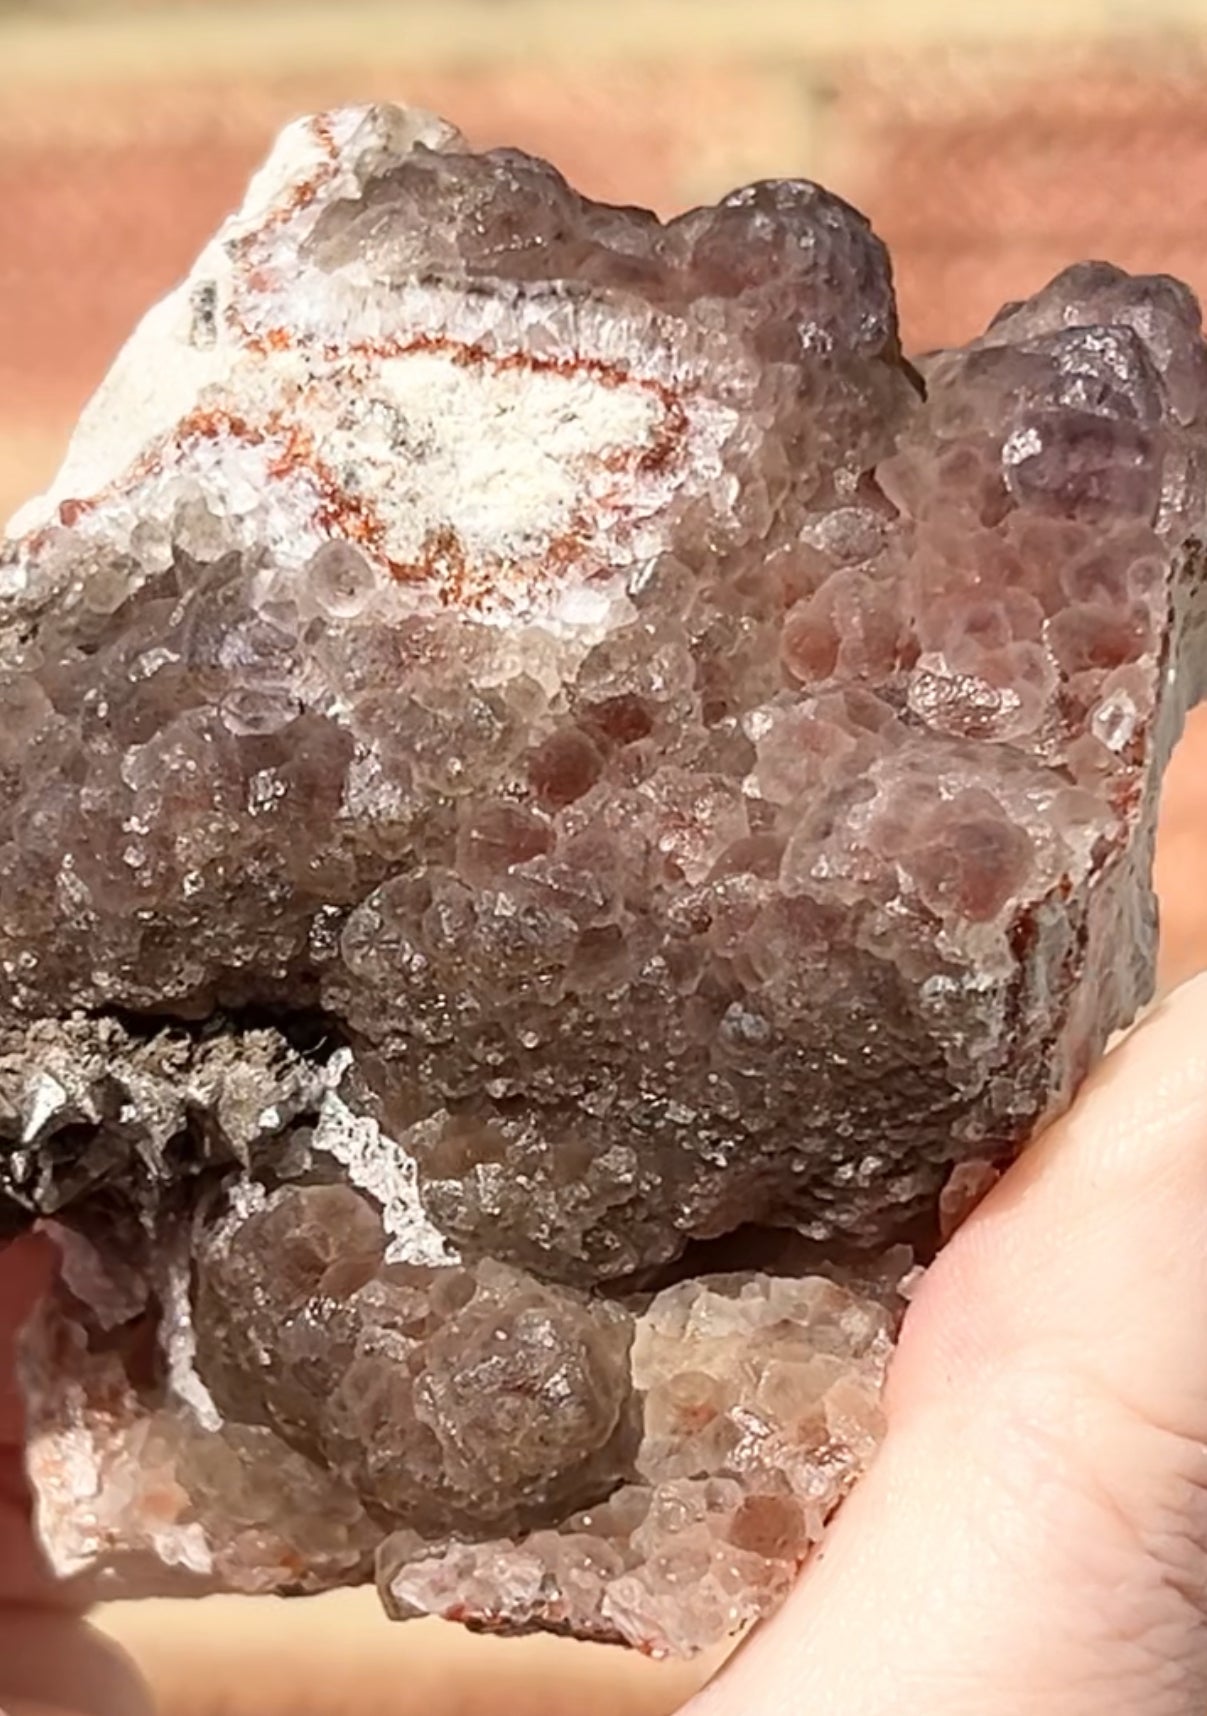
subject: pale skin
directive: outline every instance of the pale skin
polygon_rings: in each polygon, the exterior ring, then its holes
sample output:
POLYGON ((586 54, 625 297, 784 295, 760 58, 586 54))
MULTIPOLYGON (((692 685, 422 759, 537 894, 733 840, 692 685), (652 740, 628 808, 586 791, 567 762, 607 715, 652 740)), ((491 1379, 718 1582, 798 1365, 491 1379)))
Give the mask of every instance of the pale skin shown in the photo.
MULTIPOLYGON (((788 1604, 684 1710, 693 1716, 1201 1716, 1207 1709, 1207 977, 1179 990, 1102 1063, 1071 1113, 1047 1133, 966 1224, 931 1271, 909 1313, 888 1393, 890 1430, 880 1458, 846 1506, 788 1604)), ((47 1245, 34 1239, 0 1255, 0 1477, 0 1706, 7 1716, 144 1716, 151 1704, 132 1667, 89 1627, 76 1602, 43 1575, 32 1544, 19 1463, 20 1417, 11 1386, 12 1331, 54 1267, 47 1245)), ((346 1687, 350 1665, 334 1662, 331 1685, 346 1687)))

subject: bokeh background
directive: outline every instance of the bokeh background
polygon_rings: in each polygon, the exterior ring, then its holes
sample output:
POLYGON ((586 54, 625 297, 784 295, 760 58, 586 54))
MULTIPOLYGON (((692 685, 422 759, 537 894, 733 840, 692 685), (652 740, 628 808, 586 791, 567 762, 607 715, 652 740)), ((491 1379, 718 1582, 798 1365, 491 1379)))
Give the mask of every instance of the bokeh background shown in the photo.
MULTIPOLYGON (((671 212, 757 176, 804 175, 820 179, 865 209, 894 251, 906 345, 915 350, 971 336, 1004 300, 1027 294, 1070 260, 1100 255, 1133 269, 1174 271, 1207 295, 1207 0, 526 0, 0 0, 0 517, 50 476, 78 410, 140 312, 184 271, 285 119, 346 100, 401 99, 440 109, 480 144, 515 143, 549 156, 587 193, 671 212)), ((692 1676, 571 1645, 469 1641, 438 1628, 390 1632, 356 1596, 266 1614, 262 1607, 114 1610, 106 1622, 141 1654, 172 1712, 375 1710, 466 1716, 623 1716, 670 1711, 692 1676), (257 1697, 237 1699, 249 1675, 257 1697)), ((1164 911, 1163 982, 1207 965, 1207 711, 1202 711, 1176 758, 1165 799, 1158 871, 1164 911)))

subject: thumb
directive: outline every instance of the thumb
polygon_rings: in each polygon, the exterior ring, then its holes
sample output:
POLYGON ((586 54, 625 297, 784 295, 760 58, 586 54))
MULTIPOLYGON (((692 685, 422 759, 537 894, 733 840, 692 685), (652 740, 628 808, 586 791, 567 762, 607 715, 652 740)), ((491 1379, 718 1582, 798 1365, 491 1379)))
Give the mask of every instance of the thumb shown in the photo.
POLYGON ((22 1453, 22 1416, 16 1383, 16 1351, 21 1324, 50 1284, 56 1261, 53 1245, 38 1238, 27 1238, 0 1249, 0 1716, 150 1716, 149 1699, 129 1664, 113 1646, 78 1616, 80 1592, 70 1586, 56 1586, 42 1562, 32 1531, 30 1500, 24 1480, 22 1453))
POLYGON ((1202 1716, 1207 1707, 1207 979, 1199 979, 1164 1003, 1104 1061, 1070 1113, 1038 1142, 935 1262, 907 1319, 888 1389, 889 1432, 880 1457, 844 1509, 790 1603, 694 1707, 699 1716, 969 1716, 1202 1716))

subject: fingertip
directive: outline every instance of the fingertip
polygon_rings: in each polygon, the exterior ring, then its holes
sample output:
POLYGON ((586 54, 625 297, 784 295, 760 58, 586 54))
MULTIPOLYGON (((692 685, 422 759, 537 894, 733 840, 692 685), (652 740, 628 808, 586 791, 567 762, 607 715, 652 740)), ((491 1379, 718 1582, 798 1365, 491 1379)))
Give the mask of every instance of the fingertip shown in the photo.
POLYGON ((57 1252, 52 1242, 44 1235, 31 1233, 0 1248, 0 1476, 5 1454, 21 1443, 24 1417, 16 1384, 18 1344, 21 1333, 36 1305, 49 1289, 57 1268, 57 1252))
POLYGON ((8 1716, 47 1716, 60 1712, 74 1716, 154 1716, 150 1693, 125 1652, 86 1622, 46 1610, 14 1607, 7 1610, 0 1607, 0 1709, 8 1716))
MULTIPOLYGON (((889 1412, 912 1412, 956 1388, 971 1388, 1047 1338, 1108 1358, 1118 1376, 1164 1376, 1170 1367, 1190 1371, 1201 1364, 1198 1318, 1207 1324, 1207 981, 1205 974, 1165 997, 1099 1064, 1070 1109, 1043 1132, 975 1210, 926 1274, 906 1320, 889 1387, 889 1412)), ((1207 1416, 1207 1372, 1202 1382, 1207 1416)))
POLYGON ((23 1317, 45 1292, 56 1273, 58 1258, 57 1248, 46 1233, 32 1231, 0 1246, 0 1320, 10 1320, 13 1315, 23 1317))

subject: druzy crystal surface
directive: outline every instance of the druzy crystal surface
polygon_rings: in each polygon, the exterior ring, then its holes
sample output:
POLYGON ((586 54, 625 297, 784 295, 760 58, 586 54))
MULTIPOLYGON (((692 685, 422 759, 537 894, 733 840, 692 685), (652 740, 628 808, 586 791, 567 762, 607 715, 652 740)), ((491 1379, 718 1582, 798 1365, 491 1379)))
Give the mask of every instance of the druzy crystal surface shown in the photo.
POLYGON ((46 1222, 63 1247, 63 1286, 29 1333, 26 1367, 40 1529, 53 1564, 117 1590, 307 1591, 377 1577, 388 1609, 691 1652, 773 1608, 874 1448, 908 1242, 919 1254, 1043 1122, 1150 992, 1156 922, 1149 875, 1158 778, 1197 679, 1207 458, 1207 355, 1192 294, 1171 279, 1074 266, 964 349, 903 360, 886 253, 858 213, 811 183, 761 183, 671 221, 585 201, 549 165, 508 150, 476 155, 442 122, 397 108, 345 110, 294 126, 182 289, 148 316, 86 414, 55 488, 17 517, 0 557, 0 1227, 46 1222))

